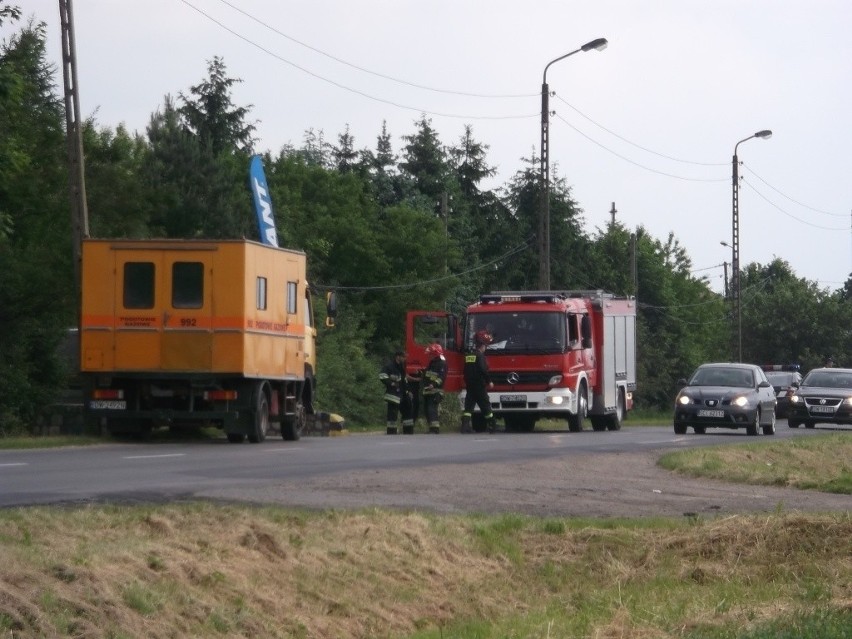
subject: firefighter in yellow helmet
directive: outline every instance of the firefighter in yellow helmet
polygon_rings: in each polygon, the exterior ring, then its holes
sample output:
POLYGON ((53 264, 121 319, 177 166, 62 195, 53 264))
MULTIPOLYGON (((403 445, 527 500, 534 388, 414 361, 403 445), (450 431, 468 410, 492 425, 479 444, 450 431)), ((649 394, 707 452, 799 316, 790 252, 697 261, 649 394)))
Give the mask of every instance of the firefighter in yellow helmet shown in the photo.
POLYGON ((430 362, 423 372, 422 383, 424 406, 429 432, 433 434, 438 434, 440 430, 439 411, 439 406, 443 398, 443 387, 447 373, 447 365, 442 346, 438 343, 434 343, 427 346, 425 353, 430 362))

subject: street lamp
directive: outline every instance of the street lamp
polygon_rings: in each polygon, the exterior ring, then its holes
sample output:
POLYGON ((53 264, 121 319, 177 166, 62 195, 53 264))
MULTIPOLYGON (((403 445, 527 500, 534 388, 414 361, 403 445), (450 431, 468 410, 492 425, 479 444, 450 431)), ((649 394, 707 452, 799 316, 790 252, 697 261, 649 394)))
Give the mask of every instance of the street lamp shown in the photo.
POLYGON ((740 144, 753 138, 769 139, 772 135, 772 130, 761 130, 750 136, 741 140, 735 145, 732 164, 732 281, 734 312, 736 320, 737 361, 742 361, 742 327, 741 304, 741 285, 739 251, 739 207, 738 202, 739 186, 738 163, 737 149, 740 144))
POLYGON ((539 290, 550 290, 550 218, 549 155, 549 90, 546 77, 548 68, 555 63, 579 52, 585 52, 591 50, 604 50, 609 42, 604 38, 599 38, 585 44, 578 49, 558 57, 547 64, 544 69, 541 96, 542 105, 541 112, 541 163, 542 201, 540 208, 538 231, 539 265, 539 290))

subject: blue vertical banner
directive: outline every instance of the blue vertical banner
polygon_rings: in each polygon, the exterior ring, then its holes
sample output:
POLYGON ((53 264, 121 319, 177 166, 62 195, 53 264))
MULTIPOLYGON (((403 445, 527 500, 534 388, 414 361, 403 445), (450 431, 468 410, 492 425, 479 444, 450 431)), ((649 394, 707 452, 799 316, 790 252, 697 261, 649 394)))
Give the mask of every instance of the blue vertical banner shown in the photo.
POLYGON ((255 154, 251 159, 249 173, 249 184, 257 217, 260 239, 263 244, 278 246, 277 234, 270 195, 262 164, 261 156, 255 154))

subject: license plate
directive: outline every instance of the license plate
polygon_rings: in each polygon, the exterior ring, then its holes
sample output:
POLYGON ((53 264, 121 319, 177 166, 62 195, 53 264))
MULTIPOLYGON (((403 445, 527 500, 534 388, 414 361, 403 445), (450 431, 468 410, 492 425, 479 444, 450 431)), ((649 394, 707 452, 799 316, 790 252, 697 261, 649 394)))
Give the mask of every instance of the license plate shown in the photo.
POLYGON ((815 405, 817 406, 811 406, 810 409, 811 413, 834 413, 836 409, 832 406, 815 405))
POLYGON ((521 402, 526 403, 527 399, 527 395, 500 395, 500 403, 516 403, 521 402))
POLYGON ((99 410, 103 409, 116 410, 126 410, 126 400, 92 400, 90 403, 90 409, 99 410))
POLYGON ((710 410, 704 409, 706 410, 699 410, 697 414, 698 417, 719 418, 724 418, 725 414, 724 410, 710 410))

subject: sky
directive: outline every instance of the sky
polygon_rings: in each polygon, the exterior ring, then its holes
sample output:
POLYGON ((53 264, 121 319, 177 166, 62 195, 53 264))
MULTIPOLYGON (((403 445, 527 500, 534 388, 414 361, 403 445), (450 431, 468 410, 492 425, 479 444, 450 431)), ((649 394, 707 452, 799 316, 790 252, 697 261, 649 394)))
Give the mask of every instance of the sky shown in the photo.
MULTIPOLYGON (((591 235, 607 227, 614 203, 616 220, 633 231, 640 226, 663 243, 671 233, 691 259, 695 275, 707 277, 713 290, 724 290, 724 262, 731 263, 733 211, 732 158, 738 150, 740 265, 786 260, 795 274, 830 290, 841 288, 852 270, 852 2, 845 0, 310 0, 72 0, 81 113, 103 126, 144 133, 151 114, 162 107, 165 95, 175 96, 206 79, 208 61, 221 56, 230 77, 240 79, 231 96, 237 106, 252 106, 248 119, 256 121, 257 150, 276 153, 285 145, 301 146, 306 130, 320 132, 333 145, 348 126, 357 148, 373 148, 385 122, 397 153, 425 114, 444 145, 457 144, 469 124, 476 140, 488 146, 487 160, 498 172, 485 188, 501 187, 540 153, 542 79, 548 63, 599 37, 609 40, 606 50, 577 53, 549 66, 551 179, 565 178, 591 235), (774 131, 770 139, 748 138, 764 128, 774 131)), ((49 59, 56 63, 58 88, 62 87, 58 0, 12 0, 29 16, 47 24, 49 59)), ((4 41, 11 32, 7 24, 0 31, 4 41)))

